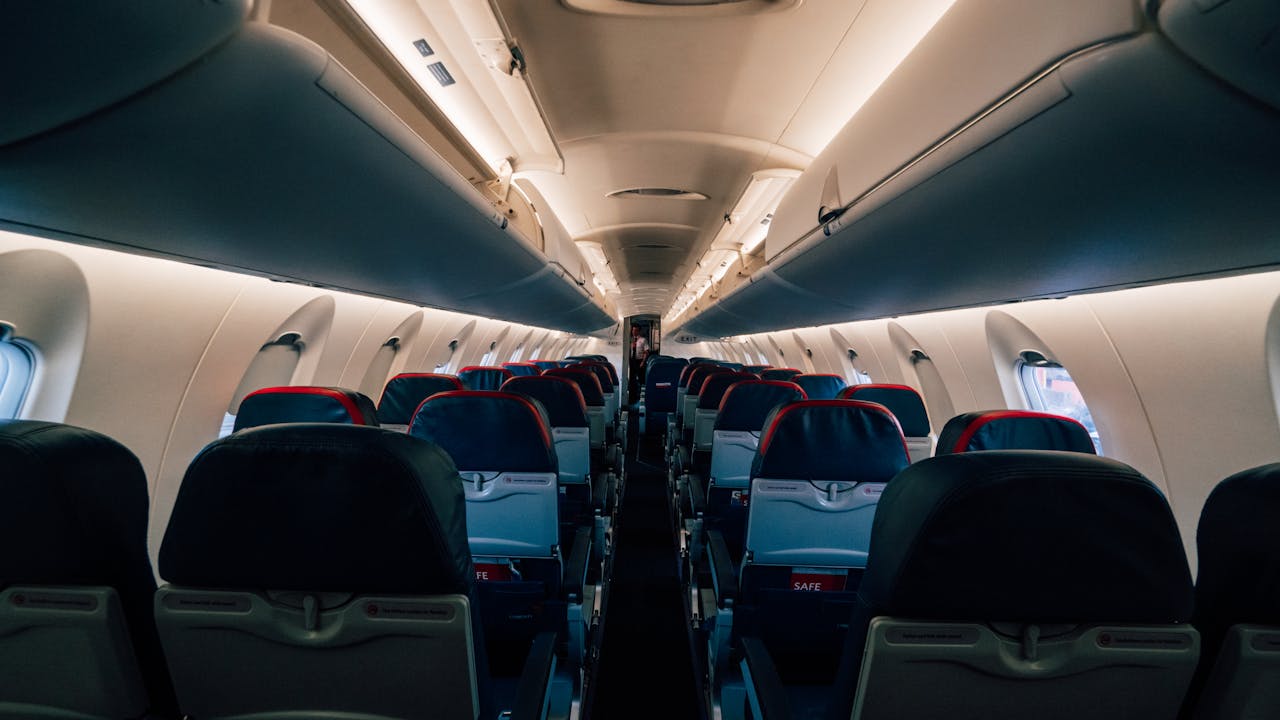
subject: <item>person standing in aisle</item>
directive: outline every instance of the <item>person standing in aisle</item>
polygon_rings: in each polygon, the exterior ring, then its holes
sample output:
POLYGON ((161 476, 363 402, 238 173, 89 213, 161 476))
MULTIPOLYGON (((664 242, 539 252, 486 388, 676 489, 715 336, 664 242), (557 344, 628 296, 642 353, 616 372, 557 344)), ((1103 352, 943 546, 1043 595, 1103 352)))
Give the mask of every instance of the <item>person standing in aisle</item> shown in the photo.
POLYGON ((634 403, 638 401, 640 393, 644 380, 643 376, 645 361, 650 351, 649 342, 640 325, 631 325, 630 369, 629 402, 634 403))

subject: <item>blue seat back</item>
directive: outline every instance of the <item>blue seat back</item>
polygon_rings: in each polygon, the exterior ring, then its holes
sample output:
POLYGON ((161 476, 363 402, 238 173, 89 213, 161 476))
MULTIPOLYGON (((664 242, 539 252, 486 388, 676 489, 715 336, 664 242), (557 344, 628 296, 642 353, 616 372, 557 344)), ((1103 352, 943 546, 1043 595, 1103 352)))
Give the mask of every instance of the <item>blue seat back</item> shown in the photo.
POLYGON ((741 492, 739 498, 748 491, 751 467, 766 420, 775 407, 806 398, 803 389, 792 383, 779 381, 745 380, 733 384, 727 389, 721 401, 713 429, 712 452, 710 471, 710 485, 718 490, 710 490, 709 495, 725 488, 741 492))
POLYGON ((558 464, 551 431, 540 404, 523 395, 494 391, 459 391, 436 394, 422 404, 410 424, 409 435, 436 443, 452 457, 465 484, 468 532, 473 555, 488 557, 553 557, 558 540, 558 464))
POLYGON ((801 374, 800 370, 793 368, 778 368, 774 367, 762 371, 761 374, 762 379, 771 380, 789 381, 796 376, 801 374))
POLYGON ((504 382, 515 375, 512 371, 504 367, 486 366, 469 366, 461 369, 457 374, 465 389, 482 391, 487 390, 494 391, 499 390, 504 382))
POLYGON ((417 407, 428 397, 436 393, 464 389, 460 380, 454 375, 431 373, 401 373, 390 379, 385 387, 377 409, 378 420, 381 425, 391 425, 408 426, 417 407))
POLYGON ((949 420, 940 433, 936 455, 986 450, 1059 450, 1095 454, 1095 449, 1087 430, 1076 420, 1062 416, 1039 412, 1015 410, 996 410, 961 414, 949 420))
POLYGON ((915 389, 907 385, 891 384, 861 384, 848 387, 841 391, 839 397, 877 403, 886 406, 899 421, 913 462, 930 457, 933 453, 933 440, 930 422, 923 399, 915 389))
POLYGON ((645 377, 645 404, 647 413, 667 414, 676 411, 676 389, 680 376, 686 365, 685 361, 672 359, 656 362, 650 366, 645 377))
POLYGON ((345 388, 309 386, 282 386, 255 390, 242 400, 234 425, 234 431, 271 424, 299 422, 319 422, 375 426, 379 424, 377 413, 372 401, 365 395, 345 388))
POLYGON ((791 381, 802 387, 810 399, 837 399, 841 391, 845 389, 847 383, 843 377, 833 374, 806 374, 802 373, 793 377, 791 381))
POLYGON ((535 376, 541 374, 542 370, 539 366, 533 363, 525 362, 508 362, 502 364, 502 367, 512 372, 513 376, 519 377, 522 376, 535 376))

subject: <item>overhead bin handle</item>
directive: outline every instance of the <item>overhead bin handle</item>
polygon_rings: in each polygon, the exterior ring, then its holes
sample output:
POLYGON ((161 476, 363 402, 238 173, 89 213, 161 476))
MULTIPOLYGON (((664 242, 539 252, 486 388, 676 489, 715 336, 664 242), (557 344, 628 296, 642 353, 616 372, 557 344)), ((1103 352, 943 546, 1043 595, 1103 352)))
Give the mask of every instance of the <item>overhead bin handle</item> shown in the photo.
POLYGON ((841 200, 839 188, 837 167, 833 165, 829 170, 824 182, 818 213, 819 226, 825 225, 839 217, 847 208, 841 200))

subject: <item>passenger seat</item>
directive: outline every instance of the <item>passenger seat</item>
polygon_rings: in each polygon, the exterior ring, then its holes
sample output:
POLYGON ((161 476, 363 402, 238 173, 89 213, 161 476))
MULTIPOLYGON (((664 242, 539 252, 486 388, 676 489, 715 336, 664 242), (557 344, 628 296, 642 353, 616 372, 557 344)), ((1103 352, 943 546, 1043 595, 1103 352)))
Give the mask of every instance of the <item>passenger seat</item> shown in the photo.
POLYGON ((877 403, 886 406, 898 420, 904 435, 912 462, 917 462, 932 456, 934 449, 934 439, 931 429, 930 420, 923 400, 918 392, 910 386, 893 384, 861 384, 847 387, 839 393, 839 397, 877 403))
POLYGON ((469 366, 461 369, 457 374, 465 389, 481 391, 498 391, 504 382, 515 375, 512 371, 504 367, 486 366, 469 366))
POLYGON ((203 720, 251 717, 419 717, 427 707, 438 717, 496 717, 499 711, 513 710, 521 682, 534 691, 526 712, 537 713, 544 705, 555 660, 553 633, 541 633, 527 646, 528 662, 509 677, 490 677, 467 543, 463 489, 454 465, 439 447, 390 430, 329 424, 296 424, 257 428, 229 436, 206 447, 186 471, 160 551, 160 573, 168 582, 156 596, 157 623, 184 713, 203 720))
POLYGON ((242 402, 234 424, 234 431, 271 424, 301 422, 318 422, 373 426, 379 426, 377 411, 372 401, 362 393, 339 387, 299 386, 282 386, 259 389, 246 396, 242 402))
MULTIPOLYGON (((1177 524, 1163 494, 1138 472, 1122 463, 1078 452, 1000 451, 945 455, 910 465, 889 484, 880 500, 870 540, 871 553, 852 616, 832 714, 863 720, 930 717, 1037 718, 1048 720, 1174 718, 1199 656, 1199 634, 1189 624, 1194 594, 1177 524)), ((757 683, 768 674, 764 656, 747 643, 746 662, 757 683)))
POLYGON ((800 386, 805 392, 809 399, 819 400, 824 399, 837 399, 845 388, 847 384, 843 376, 832 374, 807 373, 794 376, 790 381, 800 386))
POLYGON ((1203 649, 1200 664, 1187 699, 1185 717, 1200 720, 1237 720, 1280 717, 1280 513, 1280 462, 1240 472, 1222 481, 1213 489, 1201 512, 1197 533, 1199 568, 1193 624, 1201 633, 1203 649))
POLYGON ((6 717, 123 719, 145 715, 176 719, 179 713, 153 618, 155 580, 146 545, 149 500, 147 480, 138 459, 126 447, 97 432, 56 423, 18 420, 0 422, 0 596, 0 713, 6 717))
POLYGON ((948 421, 940 434, 935 455, 941 455, 986 450, 1056 450, 1092 454, 1096 454, 1094 446, 1086 428, 1076 420, 1063 416, 1039 412, 1019 410, 994 410, 966 413, 955 417, 948 421))
POLYGON ((385 387, 377 409, 379 424, 383 427, 407 432, 408 426, 417 407, 426 399, 436 393, 463 389, 461 381, 454 375, 430 373, 402 373, 392 378, 385 387))

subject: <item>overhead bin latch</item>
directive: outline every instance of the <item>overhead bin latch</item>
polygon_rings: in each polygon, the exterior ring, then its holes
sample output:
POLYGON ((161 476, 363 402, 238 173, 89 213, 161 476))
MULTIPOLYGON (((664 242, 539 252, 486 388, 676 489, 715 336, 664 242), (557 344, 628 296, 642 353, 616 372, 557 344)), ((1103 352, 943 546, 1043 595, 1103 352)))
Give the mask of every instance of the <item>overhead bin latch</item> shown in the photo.
POLYGON ((824 226, 841 216, 847 210, 841 199, 838 183, 838 170, 834 164, 829 170, 825 180, 818 210, 818 216, 819 224, 824 226))

